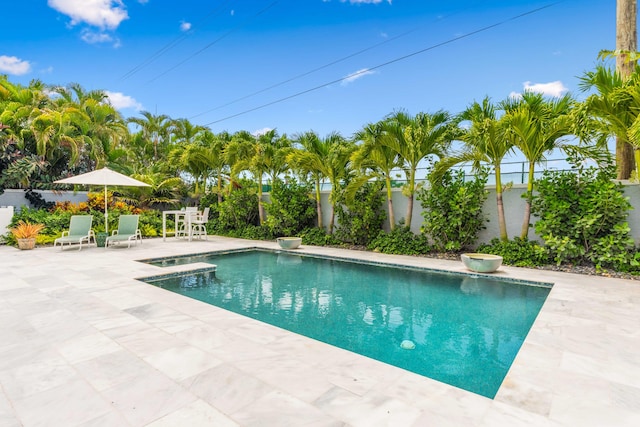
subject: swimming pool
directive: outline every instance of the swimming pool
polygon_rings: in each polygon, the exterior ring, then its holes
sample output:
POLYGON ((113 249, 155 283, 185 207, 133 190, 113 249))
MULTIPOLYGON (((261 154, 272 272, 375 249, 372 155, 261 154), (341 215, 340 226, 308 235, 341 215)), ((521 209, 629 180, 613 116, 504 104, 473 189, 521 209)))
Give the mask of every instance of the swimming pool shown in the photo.
POLYGON ((535 286, 479 275, 455 274, 298 255, 285 252, 254 250, 156 261, 155 265, 171 265, 193 262, 208 262, 217 266, 214 274, 210 272, 144 279, 148 283, 399 367, 491 398, 495 395, 550 290, 550 286, 539 284, 535 286))

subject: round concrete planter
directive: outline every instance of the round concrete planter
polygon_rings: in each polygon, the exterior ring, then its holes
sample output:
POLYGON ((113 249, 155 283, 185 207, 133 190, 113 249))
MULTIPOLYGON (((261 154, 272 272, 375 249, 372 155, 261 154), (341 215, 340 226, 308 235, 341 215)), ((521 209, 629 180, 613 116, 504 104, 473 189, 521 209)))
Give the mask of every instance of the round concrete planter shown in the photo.
POLYGON ((502 265, 503 257, 498 255, 478 253, 467 253, 465 254, 461 254, 461 259, 466 268, 475 272, 486 273, 490 273, 495 271, 502 265))
POLYGON ((286 249, 295 249, 299 247, 301 243, 302 239, 299 237, 278 237, 277 241, 281 248, 286 249))

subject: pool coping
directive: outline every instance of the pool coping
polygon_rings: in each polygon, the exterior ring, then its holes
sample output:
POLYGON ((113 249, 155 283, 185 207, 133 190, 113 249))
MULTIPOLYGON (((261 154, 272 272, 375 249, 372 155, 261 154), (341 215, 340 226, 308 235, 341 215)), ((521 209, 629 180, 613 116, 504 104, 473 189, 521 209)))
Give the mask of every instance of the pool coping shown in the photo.
MULTIPOLYGON (((541 287, 550 289, 554 286, 552 282, 547 282, 496 276, 492 273, 473 272, 469 271, 463 272, 417 266, 408 266, 404 264, 392 263, 384 261, 373 261, 365 260, 353 257, 348 257, 305 253, 297 250, 276 249, 255 246, 246 248, 195 253, 172 256, 136 260, 136 261, 152 265, 159 262, 176 259, 216 256, 234 253, 253 251, 263 251, 273 253, 284 253, 306 257, 310 257, 356 263, 356 264, 371 265, 413 270, 474 278, 479 277, 490 278, 494 280, 508 282, 526 286, 541 287)), ((198 268, 192 269, 186 268, 189 264, 179 264, 186 267, 183 273, 167 273, 167 275, 153 276, 153 279, 146 277, 142 277, 138 279, 143 281, 148 280, 154 280, 158 277, 174 277, 181 274, 194 274, 203 270, 208 270, 205 268, 198 268)), ((172 266, 158 266, 162 268, 168 268, 172 266)))

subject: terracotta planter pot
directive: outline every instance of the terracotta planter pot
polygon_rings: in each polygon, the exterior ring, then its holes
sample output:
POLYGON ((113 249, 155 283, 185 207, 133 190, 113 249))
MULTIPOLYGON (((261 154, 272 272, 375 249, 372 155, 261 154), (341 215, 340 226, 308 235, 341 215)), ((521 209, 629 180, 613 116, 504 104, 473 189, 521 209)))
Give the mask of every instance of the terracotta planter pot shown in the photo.
POLYGON ((18 247, 19 249, 24 250, 30 250, 34 248, 35 247, 36 239, 34 238, 28 238, 24 239, 17 239, 18 247))

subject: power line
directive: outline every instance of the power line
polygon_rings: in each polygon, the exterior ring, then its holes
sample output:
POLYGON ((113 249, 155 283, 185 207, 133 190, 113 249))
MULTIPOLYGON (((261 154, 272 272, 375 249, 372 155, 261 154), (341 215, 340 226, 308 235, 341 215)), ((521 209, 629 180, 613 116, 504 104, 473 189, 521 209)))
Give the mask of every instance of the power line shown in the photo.
POLYGON ((250 18, 246 20, 241 24, 235 27, 215 40, 205 46, 192 54, 174 66, 168 69, 154 78, 148 81, 147 83, 151 83, 155 81, 177 68, 181 65, 193 58, 212 46, 246 25, 253 20, 270 9, 277 4, 280 0, 276 0, 266 7, 258 12, 250 18))
POLYGON ((279 82, 267 87, 223 104, 219 106, 203 112, 191 117, 191 119, 201 116, 208 113, 225 107, 254 96, 280 86, 326 68, 349 59, 387 43, 388 43, 416 31, 419 28, 415 28, 411 30, 394 37, 361 50, 336 60, 303 73, 279 82))
MULTIPOLYGON (((183 41, 192 32, 190 31, 177 37, 173 40, 154 53, 152 55, 120 77, 120 81, 125 80, 132 76, 153 62, 165 53, 183 41)), ((208 14, 201 20, 196 23, 194 27, 197 27, 208 20, 212 17, 222 12, 226 5, 233 0, 225 0, 221 6, 215 9, 208 14)))
POLYGON ((288 100, 352 78, 386 66, 412 57, 437 48, 475 35, 489 30, 526 16, 531 15, 556 5, 561 2, 555 2, 546 5, 503 20, 462 35, 447 40, 417 51, 359 71, 346 76, 282 98, 261 105, 205 124, 204 127, 224 121, 288 100))
MULTIPOLYGON (((416 27, 412 29, 393 37, 343 57, 303 73, 279 82, 257 91, 233 100, 226 103, 203 112, 190 117, 192 119, 199 117, 205 114, 209 113, 252 97, 288 83, 311 74, 359 55, 363 53, 406 36, 420 29, 420 27, 416 27)), ((455 15, 461 11, 459 11, 445 16, 436 20, 440 21, 455 15)))

